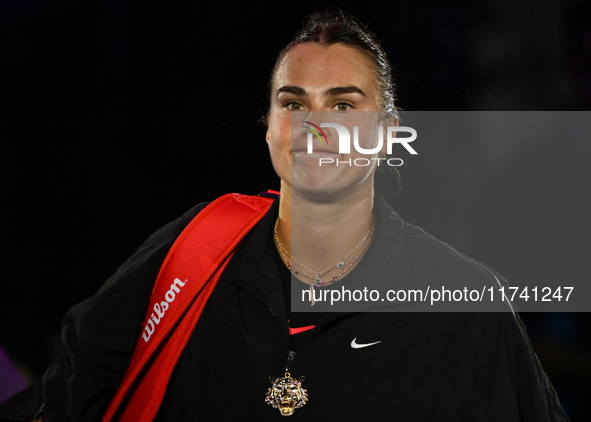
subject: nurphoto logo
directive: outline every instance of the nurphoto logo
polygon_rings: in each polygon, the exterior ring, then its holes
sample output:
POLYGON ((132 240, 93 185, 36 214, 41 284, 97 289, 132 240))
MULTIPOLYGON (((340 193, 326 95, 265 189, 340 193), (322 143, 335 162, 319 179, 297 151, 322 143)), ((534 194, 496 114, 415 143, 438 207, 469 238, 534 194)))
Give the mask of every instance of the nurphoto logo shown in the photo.
MULTIPOLYGON (((369 166, 374 161, 379 166, 381 161, 390 166, 399 166, 405 164, 401 158, 389 158, 393 152, 395 144, 399 144, 411 155, 419 154, 410 144, 417 139, 417 131, 411 127, 392 125, 384 126, 376 123, 385 120, 375 118, 376 114, 372 112, 356 112, 356 115, 338 116, 334 113, 307 115, 307 120, 299 120, 301 126, 299 130, 305 129, 305 133, 307 137, 306 150, 307 154, 319 154, 326 153, 327 157, 319 157, 318 166, 329 165, 369 166), (336 156, 337 152, 340 155, 352 154, 354 150, 352 158, 343 160, 336 156), (332 137, 337 134, 338 142, 326 134, 332 128, 332 137), (410 136, 398 137, 397 133, 405 133, 410 136), (314 116, 317 123, 310 122, 314 116), (334 122, 339 119, 343 124, 334 122), (328 116, 332 122, 326 122, 328 116), (351 145, 351 137, 353 141, 353 149, 351 145)), ((305 146, 301 145, 297 150, 305 146)))

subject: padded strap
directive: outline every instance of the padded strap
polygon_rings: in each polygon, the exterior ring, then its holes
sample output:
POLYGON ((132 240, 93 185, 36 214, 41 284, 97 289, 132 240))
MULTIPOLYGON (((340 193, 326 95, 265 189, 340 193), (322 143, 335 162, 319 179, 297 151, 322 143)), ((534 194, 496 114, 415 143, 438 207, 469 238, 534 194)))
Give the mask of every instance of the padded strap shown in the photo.
POLYGON ((154 286, 142 332, 127 371, 119 388, 103 417, 102 422, 119 420, 123 422, 152 421, 157 413, 163 398, 172 372, 198 320, 200 315, 219 278, 232 256, 239 242, 266 213, 274 199, 236 194, 227 194, 208 205, 189 224, 174 243, 163 263, 154 286))

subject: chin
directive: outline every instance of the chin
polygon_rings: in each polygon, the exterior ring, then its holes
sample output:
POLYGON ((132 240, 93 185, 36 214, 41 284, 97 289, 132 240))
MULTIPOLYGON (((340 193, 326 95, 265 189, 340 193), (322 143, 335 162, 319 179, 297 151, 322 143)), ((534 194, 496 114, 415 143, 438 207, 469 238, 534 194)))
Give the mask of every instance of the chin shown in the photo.
POLYGON ((325 181, 314 183, 304 183, 300 180, 296 180, 292 179, 292 183, 291 187, 292 191, 292 199, 295 192, 299 196, 314 202, 321 203, 335 203, 359 194, 366 188, 370 189, 372 188, 372 184, 357 184, 344 186, 334 181, 325 181))
MULTIPOLYGON (((305 189, 292 189, 292 193, 295 190, 299 196, 313 202, 320 203, 332 203, 336 201, 340 195, 332 190, 327 189, 309 188, 303 188, 305 189)), ((293 202, 293 195, 292 200, 293 202)))

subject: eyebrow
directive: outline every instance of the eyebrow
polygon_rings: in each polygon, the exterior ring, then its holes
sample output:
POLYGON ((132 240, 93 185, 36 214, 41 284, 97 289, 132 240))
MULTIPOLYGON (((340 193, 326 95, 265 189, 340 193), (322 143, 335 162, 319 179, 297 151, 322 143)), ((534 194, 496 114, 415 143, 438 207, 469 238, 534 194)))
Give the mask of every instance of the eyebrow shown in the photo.
POLYGON ((300 96, 306 95, 306 91, 302 88, 298 86, 283 86, 279 88, 278 88, 276 92, 276 96, 283 92, 289 93, 300 96))
MULTIPOLYGON (((325 94, 328 96, 335 96, 343 94, 354 93, 358 93, 365 97, 367 96, 364 91, 359 88, 355 86, 348 86, 344 87, 333 87, 326 90, 325 94)), ((276 96, 283 92, 290 93, 294 95, 302 96, 306 96, 306 91, 302 88, 298 86, 284 86, 277 89, 276 96)))
POLYGON ((344 87, 335 87, 331 88, 326 91, 327 95, 331 96, 335 96, 343 94, 353 93, 357 93, 362 95, 362 96, 366 97, 366 94, 359 88, 355 86, 348 86, 344 87))

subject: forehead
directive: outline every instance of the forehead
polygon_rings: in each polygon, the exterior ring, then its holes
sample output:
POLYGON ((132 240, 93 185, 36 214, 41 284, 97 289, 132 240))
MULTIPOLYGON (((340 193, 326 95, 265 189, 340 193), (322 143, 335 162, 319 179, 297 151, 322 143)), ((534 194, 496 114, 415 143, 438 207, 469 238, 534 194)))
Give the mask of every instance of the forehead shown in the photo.
POLYGON ((338 86, 357 86, 367 92, 373 92, 375 78, 372 64, 367 56, 358 49, 339 43, 326 46, 316 43, 308 42, 293 46, 283 57, 274 75, 273 86, 278 87, 286 85, 296 85, 308 90, 315 88, 322 89, 338 86))

